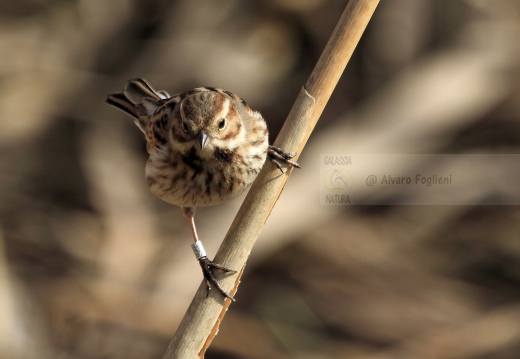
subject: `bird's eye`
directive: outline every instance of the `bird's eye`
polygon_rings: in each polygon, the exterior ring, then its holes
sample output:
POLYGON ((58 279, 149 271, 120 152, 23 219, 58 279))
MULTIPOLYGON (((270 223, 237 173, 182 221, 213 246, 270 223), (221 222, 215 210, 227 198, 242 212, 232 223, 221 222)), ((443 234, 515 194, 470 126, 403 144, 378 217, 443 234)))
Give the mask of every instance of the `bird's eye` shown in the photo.
POLYGON ((188 132, 188 128, 186 123, 183 121, 181 123, 181 127, 184 132, 186 133, 188 132))
POLYGON ((226 119, 224 118, 223 118, 219 121, 218 126, 219 130, 221 130, 225 127, 226 123, 226 119))

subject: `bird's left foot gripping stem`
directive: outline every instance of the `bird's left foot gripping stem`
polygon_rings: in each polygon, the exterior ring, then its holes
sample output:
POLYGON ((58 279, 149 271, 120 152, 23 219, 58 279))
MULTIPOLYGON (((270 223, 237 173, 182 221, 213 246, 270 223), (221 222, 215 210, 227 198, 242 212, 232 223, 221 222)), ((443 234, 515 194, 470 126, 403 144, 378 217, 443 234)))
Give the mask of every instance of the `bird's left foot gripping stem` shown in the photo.
POLYGON ((289 153, 278 147, 270 145, 268 148, 268 154, 270 159, 282 173, 284 173, 282 163, 281 165, 280 161, 292 167, 301 168, 299 164, 291 159, 296 156, 296 153, 289 153))

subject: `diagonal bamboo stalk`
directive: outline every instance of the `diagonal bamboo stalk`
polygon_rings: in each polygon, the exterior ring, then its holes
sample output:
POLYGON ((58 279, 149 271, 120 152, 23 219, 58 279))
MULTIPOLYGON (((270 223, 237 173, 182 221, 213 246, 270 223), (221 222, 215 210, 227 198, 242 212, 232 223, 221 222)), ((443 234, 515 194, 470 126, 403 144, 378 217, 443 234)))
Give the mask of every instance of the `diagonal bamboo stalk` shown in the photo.
MULTIPOLYGON (((305 145, 366 27, 377 5, 380 0, 350 0, 347 5, 329 41, 305 86, 301 90, 274 144, 286 151, 300 153, 305 145)), ((230 228, 215 258, 216 262, 228 268, 236 269, 238 273, 221 279, 222 287, 233 295, 236 291, 248 257, 271 211, 279 197, 292 170, 282 175, 278 169, 268 161, 252 186, 230 228)), ((206 288, 203 282, 199 288, 165 353, 164 359, 185 358, 202 358, 217 332, 230 303, 230 299, 225 299, 214 289, 206 299, 206 288)))

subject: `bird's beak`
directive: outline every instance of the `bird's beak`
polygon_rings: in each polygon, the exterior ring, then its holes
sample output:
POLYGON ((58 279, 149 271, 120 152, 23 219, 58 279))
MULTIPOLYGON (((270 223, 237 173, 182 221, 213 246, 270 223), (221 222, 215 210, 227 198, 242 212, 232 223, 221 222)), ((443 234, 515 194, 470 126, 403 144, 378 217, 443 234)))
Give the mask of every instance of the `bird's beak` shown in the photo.
POLYGON ((201 130, 199 134, 198 138, 200 141, 201 149, 204 149, 206 143, 208 138, 208 136, 205 130, 201 130))

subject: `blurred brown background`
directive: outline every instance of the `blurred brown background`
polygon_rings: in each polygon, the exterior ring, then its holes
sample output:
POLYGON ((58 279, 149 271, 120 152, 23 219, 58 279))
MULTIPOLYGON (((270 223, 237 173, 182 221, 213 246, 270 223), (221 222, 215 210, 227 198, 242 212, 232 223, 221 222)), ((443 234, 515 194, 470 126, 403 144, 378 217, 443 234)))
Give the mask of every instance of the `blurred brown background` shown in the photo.
MULTIPOLYGON (((273 140, 299 91, 308 77, 347 1, 343 0, 176 1, 158 0, 5 0, 0 3, 0 147, 0 353, 3 358, 161 358, 202 277, 191 250, 189 228, 179 209, 157 200, 146 188, 143 174, 146 157, 142 135, 127 117, 104 104, 106 93, 119 92, 127 79, 143 76, 157 88, 174 93, 204 85, 224 88, 239 94, 266 117, 273 140)), ((303 170, 294 172, 252 255, 236 297, 206 358, 401 358, 520 358, 520 212, 517 206, 319 206, 319 161, 322 153, 520 153, 520 2, 512 0, 382 0, 300 160, 303 170)), ((240 198, 225 205, 198 211, 198 228, 212 258, 240 204, 240 198)), ((476 204, 483 203, 497 188, 468 189, 476 204)))

